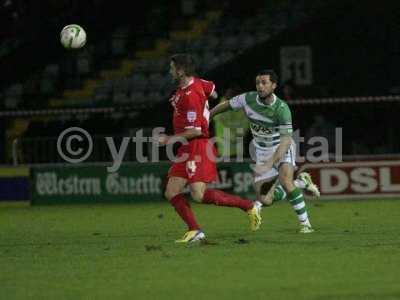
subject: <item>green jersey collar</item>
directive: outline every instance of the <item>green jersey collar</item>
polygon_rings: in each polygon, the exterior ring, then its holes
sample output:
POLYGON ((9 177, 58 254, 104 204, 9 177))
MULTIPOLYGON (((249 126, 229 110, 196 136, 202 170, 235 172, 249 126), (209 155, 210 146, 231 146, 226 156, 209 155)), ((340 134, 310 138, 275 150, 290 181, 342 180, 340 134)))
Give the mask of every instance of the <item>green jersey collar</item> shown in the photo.
POLYGON ((257 94, 256 100, 259 105, 266 106, 273 106, 275 103, 277 99, 277 97, 274 93, 272 94, 273 98, 273 102, 270 104, 265 104, 261 102, 258 95, 257 94))

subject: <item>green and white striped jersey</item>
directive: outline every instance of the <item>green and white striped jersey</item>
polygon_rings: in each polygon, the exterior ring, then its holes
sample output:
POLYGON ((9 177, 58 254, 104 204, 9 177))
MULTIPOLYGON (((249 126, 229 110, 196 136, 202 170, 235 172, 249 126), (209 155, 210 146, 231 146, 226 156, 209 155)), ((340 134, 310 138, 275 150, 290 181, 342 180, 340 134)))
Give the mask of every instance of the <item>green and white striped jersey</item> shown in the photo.
POLYGON ((279 145, 280 141, 280 136, 292 136, 292 125, 291 112, 286 102, 278 98, 274 93, 273 95, 274 99, 271 105, 262 103, 259 98, 257 92, 251 91, 234 97, 229 101, 230 105, 233 110, 244 110, 250 123, 250 128, 254 138, 254 143, 257 148, 270 148, 279 145))

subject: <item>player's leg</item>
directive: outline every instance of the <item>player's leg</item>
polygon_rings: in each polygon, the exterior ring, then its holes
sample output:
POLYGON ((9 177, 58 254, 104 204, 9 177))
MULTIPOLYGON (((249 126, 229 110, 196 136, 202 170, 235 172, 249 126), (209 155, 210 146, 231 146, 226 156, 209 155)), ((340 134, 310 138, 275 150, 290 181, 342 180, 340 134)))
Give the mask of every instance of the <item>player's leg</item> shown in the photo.
POLYGON ((201 231, 199 226, 196 221, 189 202, 187 200, 182 192, 187 183, 187 179, 180 177, 169 177, 165 193, 165 196, 174 208, 177 213, 186 224, 188 226, 188 230, 185 234, 182 239, 175 241, 181 243, 185 243, 192 242, 196 241, 205 237, 204 233, 201 231))
POLYGON ((292 206, 295 211, 301 226, 300 232, 304 233, 313 232, 313 230, 309 221, 303 194, 301 189, 295 185, 293 176, 294 176, 296 151, 295 145, 293 142, 287 151, 284 156, 278 164, 278 168, 279 174, 278 179, 283 188, 287 194, 287 199, 292 206))
POLYGON ((232 195, 220 190, 207 188, 207 184, 204 182, 194 182, 190 184, 191 194, 192 198, 196 201, 200 203, 207 204, 213 204, 219 206, 236 207, 248 213, 250 219, 251 229, 256 230, 260 228, 261 222, 261 217, 260 210, 261 206, 255 205, 254 201, 247 200, 235 195, 232 195))
MULTIPOLYGON (((279 201, 286 199, 287 193, 277 178, 278 176, 278 171, 274 168, 265 173, 254 176, 254 186, 257 196, 257 201, 258 201, 267 206, 279 201)), ((300 189, 304 189, 319 197, 320 194, 317 186, 312 182, 311 177, 308 173, 302 172, 294 181, 294 185, 300 189)), ((255 151, 256 159, 256 163, 260 164, 271 159, 276 148, 266 149, 256 148, 255 151)), ((281 162, 287 162, 295 166, 295 154, 296 148, 293 142, 281 162)))
POLYGON ((190 184, 192 198, 196 201, 200 203, 207 204, 213 204, 219 206, 223 206, 236 207, 242 209, 243 211, 247 211, 251 209, 254 205, 253 201, 240 198, 239 196, 229 194, 221 190, 207 188, 207 184, 203 182, 195 182, 190 184))
POLYGON ((294 166, 289 163, 285 162, 280 165, 279 170, 279 181, 287 194, 287 198, 296 213, 301 226, 300 232, 304 233, 308 233, 313 231, 313 230, 309 221, 308 215, 304 198, 303 194, 300 188, 296 187, 293 180, 294 166))
POLYGON ((207 183, 203 182, 194 182, 189 184, 191 196, 193 200, 199 203, 203 203, 203 200, 204 194, 207 188, 207 183))
POLYGON ((190 170, 189 182, 191 189, 193 199, 198 202, 206 204, 212 204, 222 206, 237 207, 248 213, 250 220, 252 230, 256 230, 260 227, 261 221, 261 213, 260 215, 261 206, 255 205, 253 201, 241 198, 235 195, 229 194, 220 190, 207 188, 206 183, 213 182, 218 178, 218 174, 216 164, 216 150, 214 146, 206 141, 204 142, 200 142, 197 146, 197 158, 193 161, 188 161, 188 167, 190 170))
MULTIPOLYGON (((254 177, 254 186, 256 193, 258 201, 267 206, 271 205, 275 202, 281 201, 286 199, 287 194, 285 190, 277 178, 278 176, 278 171, 274 168, 270 170, 263 174, 259 174, 254 177)), ((311 177, 308 173, 302 172, 294 182, 295 186, 301 189, 305 189, 309 191, 313 194, 318 197, 319 193, 318 187, 312 182, 311 177)), ((256 163, 260 163, 271 158, 273 152, 266 150, 256 150, 257 158, 261 160, 256 163)), ((294 161, 294 153, 295 149, 296 148, 292 147, 285 156, 281 162, 288 162, 295 166, 294 161)))
POLYGON ((196 230, 200 228, 197 223, 191 211, 189 203, 182 192, 187 183, 187 179, 179 177, 169 177, 165 192, 165 196, 167 199, 175 209, 177 213, 186 224, 188 226, 188 230, 196 230))
POLYGON ((304 189, 308 191, 315 196, 318 197, 320 196, 320 192, 318 186, 313 182, 310 174, 306 172, 301 172, 297 177, 297 178, 294 182, 296 186, 302 189, 304 189))
MULTIPOLYGON (((257 197, 257 201, 261 203, 266 206, 270 206, 275 202, 282 200, 287 196, 284 190, 277 179, 278 175, 278 171, 274 168, 272 169, 262 174, 256 174, 254 178, 254 187, 257 197)), ((255 148, 256 162, 257 164, 261 164, 271 159, 273 155, 275 150, 274 148, 269 149, 265 149, 255 148)))
MULTIPOLYGON (((265 180, 255 182, 254 186, 256 193, 257 197, 257 201, 261 202, 264 206, 269 206, 276 202, 281 201, 286 199, 287 194, 284 188, 280 183, 278 179, 274 179, 273 181, 265 180)), ((310 175, 306 172, 302 172, 294 181, 294 185, 298 188, 311 192, 314 196, 319 197, 320 193, 318 187, 313 182, 310 175)))
POLYGON ((270 180, 258 180, 260 181, 255 181, 253 185, 256 195, 256 199, 261 203, 266 206, 268 206, 272 205, 272 197, 266 197, 272 187, 274 183, 274 181, 270 180))
MULTIPOLYGON (((266 206, 270 206, 274 203, 286 199, 286 193, 282 186, 281 186, 276 178, 278 176, 274 176, 273 178, 256 181, 254 183, 254 188, 256 193, 257 201, 261 203, 266 206)), ((258 177, 255 177, 255 181, 256 179, 258 177)))

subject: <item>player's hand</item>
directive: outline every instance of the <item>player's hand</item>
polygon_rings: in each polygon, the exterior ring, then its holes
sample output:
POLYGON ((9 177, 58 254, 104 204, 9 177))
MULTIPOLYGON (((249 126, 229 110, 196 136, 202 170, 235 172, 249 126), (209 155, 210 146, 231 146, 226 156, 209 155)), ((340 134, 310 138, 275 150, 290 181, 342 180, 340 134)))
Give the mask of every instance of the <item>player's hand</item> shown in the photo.
POLYGON ((167 144, 169 140, 169 136, 163 134, 158 136, 157 135, 157 139, 156 137, 158 143, 161 145, 165 145, 167 144))
POLYGON ((209 99, 214 100, 216 100, 218 97, 218 95, 216 91, 215 90, 209 95, 209 99))
POLYGON ((270 160, 262 164, 254 165, 253 168, 254 172, 258 175, 260 175, 264 174, 272 169, 273 165, 273 162, 270 160))

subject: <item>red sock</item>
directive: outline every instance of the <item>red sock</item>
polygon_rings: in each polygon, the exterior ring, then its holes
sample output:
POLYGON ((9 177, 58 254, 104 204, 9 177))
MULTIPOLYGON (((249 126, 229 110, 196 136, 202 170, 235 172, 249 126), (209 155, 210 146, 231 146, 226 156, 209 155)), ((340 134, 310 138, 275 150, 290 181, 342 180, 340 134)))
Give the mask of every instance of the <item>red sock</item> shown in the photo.
POLYGON ((237 196, 228 194, 220 190, 212 189, 207 189, 204 194, 202 202, 206 204, 214 204, 220 206, 224 206, 237 207, 245 211, 249 210, 253 207, 253 203, 252 201, 243 199, 237 196))
POLYGON ((192 230, 196 230, 200 229, 195 219, 194 215, 192 211, 189 203, 185 198, 183 194, 179 194, 175 196, 169 201, 184 222, 187 224, 189 231, 192 230))

